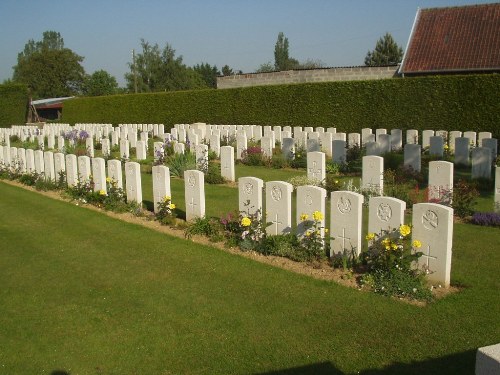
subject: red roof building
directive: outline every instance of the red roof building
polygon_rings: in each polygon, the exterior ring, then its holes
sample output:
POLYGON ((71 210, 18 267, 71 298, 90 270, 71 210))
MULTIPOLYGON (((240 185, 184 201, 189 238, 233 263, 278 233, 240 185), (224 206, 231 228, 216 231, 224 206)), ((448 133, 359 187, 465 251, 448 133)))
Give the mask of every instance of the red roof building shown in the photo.
POLYGON ((418 9, 407 47, 400 69, 398 73, 411 75, 420 74, 463 73, 500 72, 500 3, 455 7, 418 9))

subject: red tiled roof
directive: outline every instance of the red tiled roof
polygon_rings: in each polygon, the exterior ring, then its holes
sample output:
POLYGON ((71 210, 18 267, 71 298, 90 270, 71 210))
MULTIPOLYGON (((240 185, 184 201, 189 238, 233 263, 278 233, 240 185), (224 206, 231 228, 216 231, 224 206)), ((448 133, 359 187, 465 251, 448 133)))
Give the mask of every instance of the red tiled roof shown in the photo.
POLYGON ((418 11, 414 27, 400 71, 402 73, 416 73, 462 71, 500 70, 500 3, 457 7, 423 9, 418 11))

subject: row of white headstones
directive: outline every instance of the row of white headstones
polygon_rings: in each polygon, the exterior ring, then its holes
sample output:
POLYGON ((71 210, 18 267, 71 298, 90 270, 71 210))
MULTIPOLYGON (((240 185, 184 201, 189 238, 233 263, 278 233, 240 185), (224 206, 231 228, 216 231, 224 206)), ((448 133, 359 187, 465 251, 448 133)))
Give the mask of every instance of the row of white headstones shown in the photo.
MULTIPOLYGON (((197 153, 198 164, 206 164, 208 149, 205 144, 220 157, 221 151, 221 138, 236 136, 236 160, 242 159, 250 138, 259 140, 264 155, 270 157, 277 141, 281 141, 281 147, 284 155, 293 158, 296 146, 304 146, 309 152, 324 150, 328 158, 332 156, 334 162, 343 163, 346 159, 346 148, 359 145, 361 139, 367 155, 380 155, 402 147, 402 133, 401 129, 393 129, 389 135, 386 129, 377 129, 373 135, 371 128, 364 128, 361 133, 337 133, 335 128, 330 128, 294 127, 292 136, 292 128, 276 126, 240 125, 207 125, 203 123, 188 124, 176 124, 170 133, 164 133, 164 124, 120 124, 116 129, 110 124, 77 124, 74 128, 88 131, 90 136, 86 141, 88 155, 94 158, 94 141, 102 143, 102 154, 108 157, 112 146, 120 144, 120 156, 127 160, 130 156, 130 147, 136 148, 136 160, 143 160, 147 158, 148 139, 150 131, 153 135, 162 137, 164 141, 171 140, 178 141, 174 146, 175 153, 185 153, 186 143, 191 151, 197 153), (140 140, 137 138, 140 131, 140 140)), ((420 133, 415 130, 407 130, 406 135, 407 142, 404 147, 404 164, 417 171, 421 171, 421 162, 422 148, 430 147, 430 155, 443 156, 446 138, 455 155, 454 165, 472 165, 472 178, 491 178, 492 165, 497 156, 497 139, 491 137, 491 132, 480 132, 478 136, 474 131, 463 132, 455 131, 450 132, 427 130, 422 131, 422 145, 417 144, 420 133), (473 147, 479 144, 483 147, 473 147)), ((58 124, 44 127, 38 136, 33 135, 40 130, 33 127, 16 126, 8 130, 0 129, 0 140, 9 145, 7 134, 16 134, 22 139, 38 137, 38 143, 44 147, 46 136, 49 150, 55 148, 56 134, 58 150, 63 151, 65 143, 64 139, 60 134, 71 129, 70 124, 58 124)), ((163 153, 162 142, 154 142, 154 157, 163 153)), ((234 182, 231 173, 226 169, 226 178, 234 182)))
MULTIPOLYGON (((68 186, 74 186, 79 182, 88 182, 93 176, 94 190, 106 192, 106 176, 115 181, 118 187, 123 188, 122 165, 121 160, 109 160, 106 167, 106 159, 36 150, 20 148, 16 149, 0 146, 4 165, 7 160, 13 166, 20 167, 22 172, 44 174, 45 178, 55 180, 60 172, 65 172, 68 186), (17 153, 17 159, 12 157, 11 151, 17 153), (5 159, 7 149, 10 157, 5 159)), ((453 229, 453 210, 446 206, 433 203, 420 203, 412 207, 413 238, 421 241, 424 255, 420 259, 420 264, 428 269, 430 281, 449 286, 453 229)), ((265 212, 265 220, 272 224, 265 229, 269 235, 288 233, 292 230, 292 185, 286 182, 278 181, 264 182, 256 177, 243 177, 238 180, 239 192, 239 209, 243 214, 258 216, 265 212), (265 211, 262 203, 265 189, 265 211)), ((338 191, 331 194, 329 212, 330 210, 331 255, 351 251, 357 254, 361 251, 362 217, 363 194, 347 191, 338 191)), ((380 196, 370 198, 368 231, 375 233, 396 228, 404 223, 405 202, 394 198, 380 196)), ((204 175, 201 171, 189 170, 184 174, 186 218, 189 221, 195 218, 205 216, 205 192, 204 175)), ((298 235, 305 230, 300 220, 300 215, 307 214, 310 218, 315 211, 326 214, 326 190, 320 187, 307 185, 297 188, 297 209, 296 220, 298 235)), ((137 162, 125 162, 126 201, 142 203, 142 190, 140 166, 137 162)), ((376 156, 365 156, 363 160, 363 185, 382 189, 383 158, 376 156)), ((155 210, 158 211, 158 203, 166 196, 171 196, 169 167, 163 166, 153 166, 153 191, 155 210)), ((431 163, 429 179, 438 187, 437 191, 452 184, 453 178, 453 163, 437 161, 431 163), (434 178, 439 178, 444 174, 447 180, 444 184, 434 178)), ((325 217, 321 221, 321 228, 325 226, 325 217)), ((316 153, 309 153, 311 162, 316 153)), ((500 180, 500 173, 497 167, 497 180, 500 180)), ((229 150, 232 156, 234 150, 229 150)))

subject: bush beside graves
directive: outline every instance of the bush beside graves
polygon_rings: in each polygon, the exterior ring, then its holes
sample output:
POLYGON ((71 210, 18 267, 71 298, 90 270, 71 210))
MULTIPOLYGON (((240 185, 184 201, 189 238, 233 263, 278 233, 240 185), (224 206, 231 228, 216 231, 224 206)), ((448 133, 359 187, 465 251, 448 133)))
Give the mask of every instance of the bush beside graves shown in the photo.
POLYGON ((500 84, 500 74, 482 75, 457 75, 394 79, 371 81, 357 81, 267 86, 217 90, 204 90, 81 98, 65 102, 62 121, 70 123, 82 122, 141 123, 163 123, 169 127, 176 123, 191 123, 199 121, 215 124, 259 124, 301 126, 336 126, 344 132, 358 132, 365 127, 378 127, 421 130, 428 129, 489 131, 499 139, 500 105, 498 98, 498 88, 500 84))
POLYGON ((9 127, 15 124, 24 124, 25 122, 28 99, 28 91, 26 86, 21 84, 2 84, 0 87, 0 127, 9 127))

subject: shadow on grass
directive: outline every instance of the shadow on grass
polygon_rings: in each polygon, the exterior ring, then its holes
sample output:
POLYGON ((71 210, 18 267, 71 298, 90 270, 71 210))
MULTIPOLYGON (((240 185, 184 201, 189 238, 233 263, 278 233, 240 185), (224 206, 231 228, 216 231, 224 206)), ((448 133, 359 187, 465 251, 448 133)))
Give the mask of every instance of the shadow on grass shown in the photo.
POLYGON ((429 375, 434 374, 439 375, 454 374, 474 374, 475 364, 476 349, 463 352, 419 362, 403 363, 395 363, 382 369, 371 369, 359 371, 359 374, 364 375, 401 374, 424 374, 429 375))
POLYGON ((324 363, 319 363, 286 369, 278 370, 262 373, 257 373, 254 375, 291 375, 314 374, 331 374, 335 375, 344 373, 339 370, 330 362, 322 362, 324 363))
POLYGON ((66 371, 62 370, 55 370, 51 372, 50 375, 70 375, 70 373, 66 371))
MULTIPOLYGON (((451 374, 455 375, 464 374, 474 374, 476 350, 467 351, 446 356, 419 362, 403 363, 396 363, 381 369, 369 369, 356 372, 354 374, 368 375, 403 374, 428 375, 437 374, 442 375, 451 374)), ((285 369, 253 374, 256 375, 291 375, 314 374, 329 374, 336 375, 345 373, 338 369, 329 361, 320 363, 285 369)))

